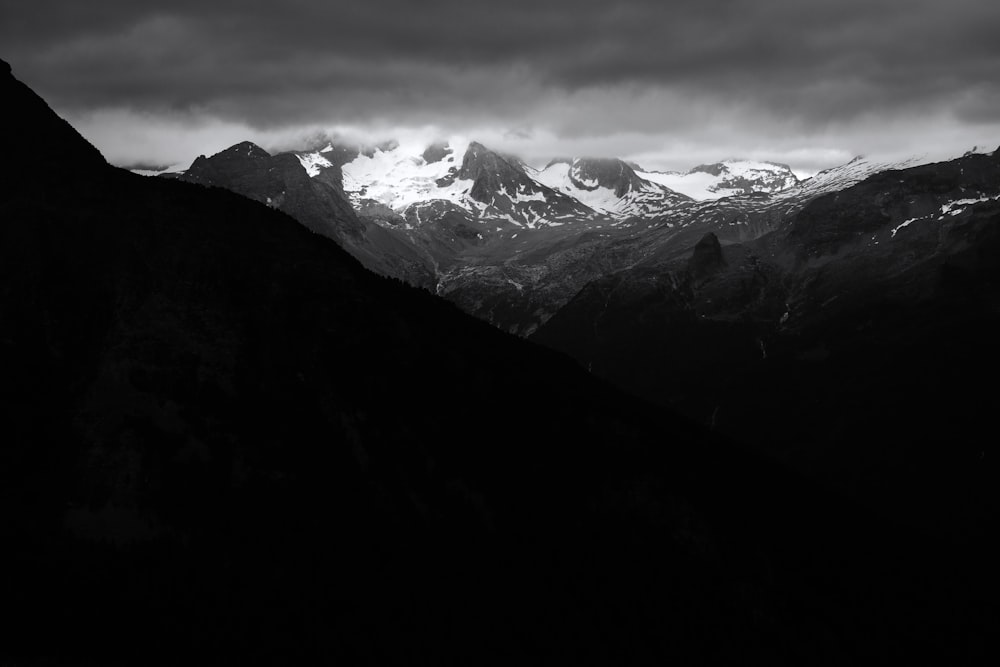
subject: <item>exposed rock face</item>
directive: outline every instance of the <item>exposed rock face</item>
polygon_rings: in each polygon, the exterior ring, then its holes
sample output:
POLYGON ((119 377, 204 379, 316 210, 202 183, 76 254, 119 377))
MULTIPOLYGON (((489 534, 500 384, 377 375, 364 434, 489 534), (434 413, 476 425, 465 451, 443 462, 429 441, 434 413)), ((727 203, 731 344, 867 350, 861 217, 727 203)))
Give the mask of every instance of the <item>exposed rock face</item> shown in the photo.
POLYGON ((573 161, 570 176, 576 186, 582 189, 594 189, 601 187, 609 189, 618 197, 623 197, 629 192, 642 189, 643 182, 635 173, 632 168, 619 159, 609 158, 584 158, 573 161))
POLYGON ((498 193, 504 190, 517 191, 518 187, 526 185, 527 177, 522 170, 507 160, 477 142, 471 142, 468 147, 457 175, 458 179, 474 181, 470 193, 473 198, 483 203, 490 203, 498 193))
POLYGON ((349 203, 332 187, 311 179, 295 155, 287 153, 273 156, 251 142, 242 142, 208 158, 201 155, 179 179, 204 185, 222 187, 288 213, 314 232, 336 239, 344 237, 360 238, 363 234, 363 227, 349 203))
POLYGON ((446 142, 437 142, 428 146, 422 154, 421 157, 428 163, 439 162, 453 152, 446 142))

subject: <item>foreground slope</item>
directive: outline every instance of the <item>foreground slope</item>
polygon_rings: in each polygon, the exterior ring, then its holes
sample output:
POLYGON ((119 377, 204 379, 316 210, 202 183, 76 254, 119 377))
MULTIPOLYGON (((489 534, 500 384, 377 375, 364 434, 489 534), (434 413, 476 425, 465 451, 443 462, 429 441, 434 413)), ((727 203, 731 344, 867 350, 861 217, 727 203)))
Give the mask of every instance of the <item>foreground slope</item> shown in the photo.
POLYGON ((913 544, 886 523, 872 523, 678 419, 627 400, 561 358, 469 318, 429 294, 371 274, 330 241, 266 206, 222 190, 116 171, 4 68, 0 72, 9 155, 0 172, 0 408, 6 431, 0 454, 0 518, 4 527, 3 600, 18 613, 5 628, 1 651, 16 662, 124 664, 336 661, 352 664, 494 664, 729 663, 747 656, 773 663, 856 662, 861 656, 976 652, 985 627, 977 554, 963 555, 963 569, 932 540, 913 544), (58 182, 34 178, 38 143, 69 156, 58 182))

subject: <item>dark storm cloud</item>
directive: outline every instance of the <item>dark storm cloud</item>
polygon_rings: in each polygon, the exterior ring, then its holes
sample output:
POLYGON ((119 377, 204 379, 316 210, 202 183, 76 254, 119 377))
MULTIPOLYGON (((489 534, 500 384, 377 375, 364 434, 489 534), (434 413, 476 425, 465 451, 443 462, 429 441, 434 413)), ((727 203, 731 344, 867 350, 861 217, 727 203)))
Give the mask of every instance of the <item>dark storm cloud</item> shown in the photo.
POLYGON ((287 122, 291 109, 306 116, 320 112, 311 105, 332 103, 336 110, 364 113, 344 99, 355 94, 391 106, 445 107, 477 97, 487 106, 504 97, 536 96, 538 86, 567 91, 632 82, 744 99, 804 115, 837 116, 884 105, 911 104, 925 96, 933 100, 977 85, 994 91, 1000 64, 1000 4, 975 0, 940 2, 805 2, 801 1, 595 2, 572 0, 561 2, 377 1, 327 2, 91 2, 37 0, 3 4, 2 41, 21 75, 37 81, 58 103, 69 106, 214 107, 256 123, 287 122), (519 70, 525 89, 519 89, 510 72, 519 70), (825 82, 825 95, 812 87, 825 82))
POLYGON ((381 120, 386 122, 547 125, 555 132, 584 136, 617 123, 642 132, 669 124, 680 131, 718 115, 713 109, 731 110, 727 123, 746 123, 745 132, 772 132, 780 124, 804 133, 874 115, 944 114, 960 123, 989 123, 1000 92, 1000 3, 978 0, 841 0, 837 1, 771 0, 595 1, 350 0, 323 2, 257 0, 145 2, 138 1, 0 0, 0 44, 15 73, 70 114, 97 109, 129 109, 141 112, 192 112, 257 127, 381 120))

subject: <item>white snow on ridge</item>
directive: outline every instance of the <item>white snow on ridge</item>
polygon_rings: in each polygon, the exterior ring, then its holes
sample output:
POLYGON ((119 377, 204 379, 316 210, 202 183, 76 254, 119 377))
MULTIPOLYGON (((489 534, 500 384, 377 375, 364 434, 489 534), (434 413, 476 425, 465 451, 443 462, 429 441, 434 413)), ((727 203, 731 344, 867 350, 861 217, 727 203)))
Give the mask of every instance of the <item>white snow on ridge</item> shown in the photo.
POLYGON ((800 187, 784 191, 779 196, 788 193, 799 193, 811 196, 847 188, 879 172, 909 168, 926 162, 926 156, 917 156, 894 162, 876 161, 860 156, 855 158, 846 164, 821 171, 811 178, 801 182, 800 187))
MULTIPOLYGON (((956 200, 943 204, 940 208, 940 215, 936 218, 941 221, 945 215, 957 216, 963 212, 969 206, 983 202, 1000 200, 1000 195, 990 197, 986 195, 976 199, 969 198, 956 200)), ((895 237, 900 230, 907 227, 917 221, 930 219, 935 217, 934 213, 913 218, 911 218, 905 221, 891 230, 891 236, 895 237)))
POLYGON ((144 176, 156 176, 167 173, 182 173, 188 169, 189 164, 179 163, 177 164, 171 165, 163 169, 128 169, 133 173, 144 176))
POLYGON ((450 168, 459 168, 468 143, 454 142, 450 143, 451 153, 440 161, 428 163, 419 155, 414 155, 403 147, 399 146, 387 151, 376 149, 370 157, 362 154, 342 167, 344 189, 356 206, 361 199, 374 199, 397 211, 401 211, 413 204, 435 200, 446 200, 465 208, 472 208, 468 192, 474 182, 470 180, 456 180, 449 186, 439 187, 436 181, 447 176, 450 168))
POLYGON ((924 219, 928 219, 934 215, 916 217, 908 219, 896 227, 891 230, 891 237, 895 237, 898 231, 908 226, 914 222, 924 219))
POLYGON ((319 152, 302 155, 297 155, 297 157, 309 176, 314 177, 319 175, 322 168, 332 167, 333 165, 324 157, 319 152))
POLYGON ((544 192, 540 191, 536 192, 528 192, 516 191, 512 193, 507 191, 505 187, 501 186, 500 194, 501 194, 509 198, 514 203, 535 201, 542 202, 547 202, 544 192))
POLYGON ((988 201, 1000 199, 1000 196, 990 197, 984 196, 976 199, 967 198, 949 202, 941 206, 941 216, 948 214, 954 216, 960 214, 968 206, 988 201))
POLYGON ((733 179, 760 180, 776 184, 772 186, 761 187, 759 191, 772 193, 781 191, 790 187, 794 187, 794 183, 788 183, 789 174, 783 167, 770 163, 751 160, 729 160, 721 163, 724 172, 717 176, 703 171, 694 171, 686 173, 672 172, 652 172, 636 171, 637 175, 646 180, 662 185, 699 201, 712 200, 735 195, 743 194, 743 190, 721 187, 724 182, 733 179), (786 183, 786 187, 777 186, 777 182, 786 183))
POLYGON ((636 171, 637 175, 641 178, 664 186, 698 201, 717 199, 731 195, 732 191, 722 191, 710 189, 721 179, 708 173, 698 172, 687 174, 683 174, 676 172, 650 172, 636 171))

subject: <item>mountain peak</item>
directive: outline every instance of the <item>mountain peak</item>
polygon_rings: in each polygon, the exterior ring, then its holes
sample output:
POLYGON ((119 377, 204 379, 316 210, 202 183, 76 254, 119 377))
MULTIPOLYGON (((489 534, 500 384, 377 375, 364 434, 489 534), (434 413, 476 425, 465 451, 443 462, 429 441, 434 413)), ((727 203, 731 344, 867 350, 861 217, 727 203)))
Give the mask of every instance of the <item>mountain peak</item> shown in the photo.
MULTIPOLYGON (((458 179, 472 180, 493 191, 499 190, 501 185, 511 183, 527 177, 516 161, 513 162, 495 151, 489 149, 479 142, 473 141, 468 144, 461 167, 457 175, 458 179)), ((477 198, 475 191, 477 186, 473 187, 473 197, 477 198)))
POLYGON ((245 157, 251 159, 258 159, 272 157, 269 153, 259 146, 249 141, 243 141, 228 148, 216 154, 212 157, 245 157))
POLYGON ((539 181, 557 192, 570 195, 591 209, 602 212, 619 220, 657 216, 674 207, 689 201, 686 197, 666 187, 641 178, 632 167, 619 158, 604 158, 583 157, 570 160, 553 160, 537 176, 539 181))
POLYGON ((593 190, 602 187, 613 191, 617 197, 623 197, 628 191, 641 189, 642 182, 633 169, 620 159, 616 158, 585 158, 574 159, 569 172, 569 177, 576 187, 586 190, 593 190))

